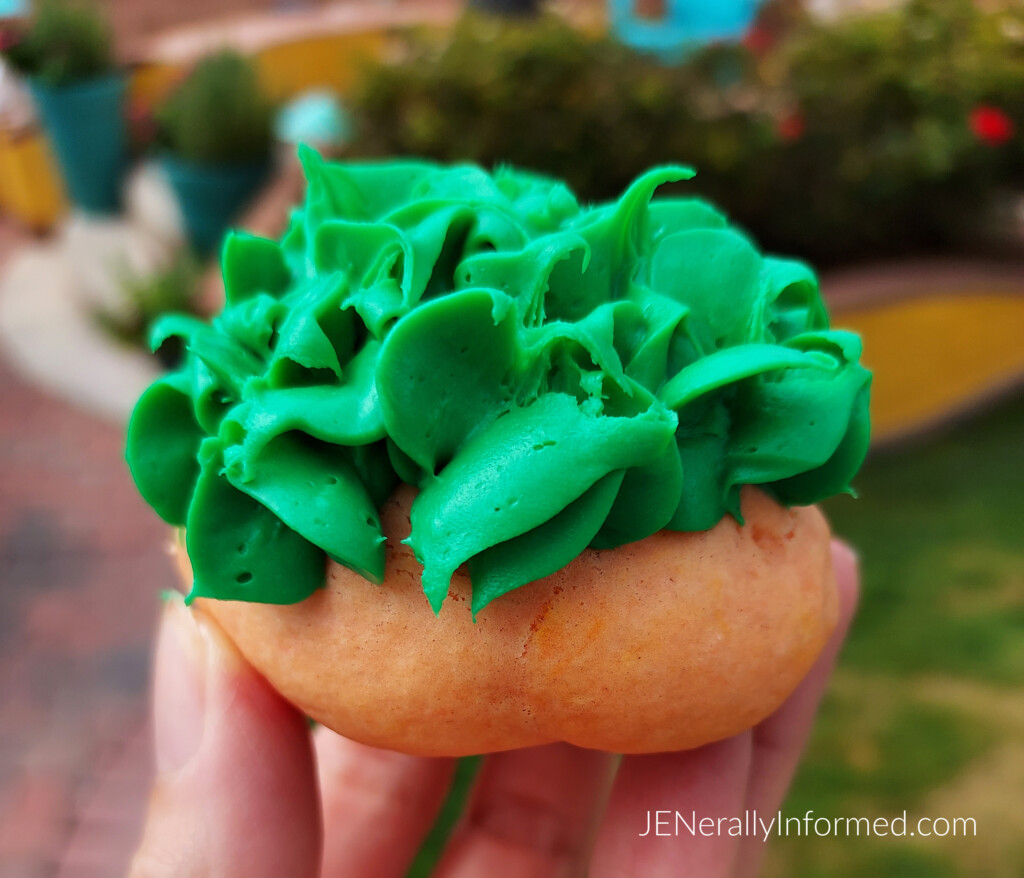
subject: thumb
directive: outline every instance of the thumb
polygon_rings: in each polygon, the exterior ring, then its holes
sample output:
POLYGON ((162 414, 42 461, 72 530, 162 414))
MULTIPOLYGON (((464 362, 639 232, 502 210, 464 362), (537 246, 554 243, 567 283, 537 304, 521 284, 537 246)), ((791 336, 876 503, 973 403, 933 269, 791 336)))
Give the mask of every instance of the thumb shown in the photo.
POLYGON ((156 654, 154 703, 157 773, 142 842, 129 871, 129 878, 189 878, 193 876, 245 876, 249 878, 316 878, 322 838, 311 741, 304 718, 279 697, 242 657, 210 618, 186 607, 177 594, 167 604, 161 624, 156 654))

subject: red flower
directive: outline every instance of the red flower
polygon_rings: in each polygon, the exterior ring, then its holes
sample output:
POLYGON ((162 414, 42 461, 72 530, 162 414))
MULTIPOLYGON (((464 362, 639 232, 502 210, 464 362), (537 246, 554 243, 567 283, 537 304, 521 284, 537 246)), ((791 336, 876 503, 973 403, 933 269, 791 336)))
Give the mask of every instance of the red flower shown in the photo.
POLYGON ((761 25, 755 24, 748 30, 741 43, 751 52, 756 55, 762 55, 768 52, 775 45, 775 38, 771 31, 761 25))
POLYGON ((805 131, 805 119, 799 112, 795 111, 783 117, 778 122, 776 130, 780 139, 787 142, 793 142, 799 140, 803 135, 805 131))
POLYGON ((11 27, 0 27, 0 53, 8 51, 20 42, 20 35, 11 27))
POLYGON ((990 146, 999 146, 1011 140, 1015 132, 1015 126, 1013 120, 1000 108, 988 105, 979 105, 972 110, 969 117, 969 123, 971 131, 978 140, 990 146))
POLYGON ((142 146, 148 145, 155 140, 158 132, 158 127, 151 109, 139 101, 132 101, 126 114, 126 118, 131 136, 137 145, 142 146))

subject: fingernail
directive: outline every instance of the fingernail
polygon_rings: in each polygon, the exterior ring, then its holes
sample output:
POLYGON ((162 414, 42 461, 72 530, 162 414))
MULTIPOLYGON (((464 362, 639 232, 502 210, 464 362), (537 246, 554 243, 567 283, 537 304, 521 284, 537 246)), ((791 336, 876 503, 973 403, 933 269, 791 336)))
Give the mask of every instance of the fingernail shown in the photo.
POLYGON ((200 629, 200 623, 179 596, 175 595, 166 600, 160 628, 156 655, 154 681, 154 717, 156 762, 159 773, 181 771, 197 753, 202 742, 205 724, 208 656, 208 641, 200 629))

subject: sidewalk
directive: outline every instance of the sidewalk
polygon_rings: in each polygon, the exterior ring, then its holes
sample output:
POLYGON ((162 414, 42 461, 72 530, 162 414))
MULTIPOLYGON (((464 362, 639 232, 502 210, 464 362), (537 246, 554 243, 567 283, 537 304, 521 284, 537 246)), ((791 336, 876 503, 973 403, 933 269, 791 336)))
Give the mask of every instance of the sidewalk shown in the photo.
MULTIPOLYGON (((123 463, 121 431, 23 384, 0 353, 0 705, 0 872, 7 878, 108 878, 123 874, 139 830, 150 777, 149 740, 146 698, 150 646, 159 603, 158 592, 174 584, 163 549, 168 533, 137 495, 123 463)), ((0 266, 20 242, 8 229, 0 228, 0 266)))

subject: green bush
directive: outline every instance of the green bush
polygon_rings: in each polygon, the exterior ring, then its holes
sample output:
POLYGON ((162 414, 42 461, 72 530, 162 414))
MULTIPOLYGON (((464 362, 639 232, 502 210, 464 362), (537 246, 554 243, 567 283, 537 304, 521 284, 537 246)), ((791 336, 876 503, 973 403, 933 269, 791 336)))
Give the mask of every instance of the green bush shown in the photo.
POLYGON ((771 250, 797 253, 823 264, 966 246, 996 195, 1024 184, 1024 152, 1019 135, 1004 143, 987 142, 972 130, 972 112, 989 105, 1019 131, 1024 125, 1024 13, 1019 4, 1002 11, 983 11, 967 0, 914 0, 899 10, 854 17, 826 25, 800 20, 776 46, 758 54, 740 45, 710 45, 676 66, 663 65, 606 37, 591 37, 549 17, 533 23, 467 18, 445 39, 411 35, 402 62, 369 67, 352 101, 358 135, 353 150, 368 155, 412 154, 446 161, 467 159, 490 165, 506 162, 564 177, 584 200, 614 198, 643 168, 663 162, 686 162, 699 174, 686 188, 714 199, 771 250))
POLYGON ((1017 4, 998 12, 984 12, 968 0, 914 0, 899 11, 848 19, 836 25, 806 26, 779 51, 780 78, 788 100, 804 120, 805 134, 798 141, 778 145, 766 166, 758 204, 746 207, 750 224, 767 225, 769 205, 796 201, 795 210, 778 210, 774 219, 779 239, 791 247, 835 260, 850 256, 951 249, 972 243, 972 235, 1001 189, 1017 189, 1024 180, 1024 152, 1019 135, 1005 144, 987 143, 970 126, 973 111, 988 105, 1005 114, 1019 132, 1024 124, 1024 8, 1017 4))
POLYGON ((466 17, 448 40, 439 43, 413 35, 402 64, 371 67, 354 97, 358 136, 355 149, 372 155, 411 154, 446 160, 472 159, 486 165, 508 162, 559 175, 586 199, 601 200, 616 197, 640 170, 654 163, 692 159, 697 153, 707 153, 724 170, 733 164, 736 153, 771 136, 771 128, 760 115, 743 112, 733 106, 736 91, 746 89, 748 60, 742 52, 723 47, 694 66, 671 68, 632 51, 609 37, 589 37, 552 17, 533 22, 466 17), (740 80, 720 91, 714 79, 719 63, 740 80), (714 116, 717 123, 713 133, 696 123, 702 115, 714 116))
POLYGON ((273 108, 261 88, 255 68, 246 57, 231 51, 223 51, 203 59, 157 112, 158 142, 178 158, 201 164, 230 164, 257 163, 267 159, 271 150, 273 108))
MULTIPOLYGON (((198 313, 197 299, 199 295, 203 268, 201 263, 189 250, 183 250, 167 265, 153 274, 125 274, 121 281, 122 307, 98 310, 95 316, 101 327, 113 337, 128 344, 147 349, 150 327, 160 317, 169 313, 198 313)), ((169 366, 180 357, 181 350, 166 344, 158 354, 169 366)))
POLYGON ((2 55, 13 68, 26 76, 36 78, 50 86, 62 86, 109 74, 114 68, 113 37, 108 21, 93 4, 79 0, 41 0, 30 26, 22 33, 12 33, 2 55))

